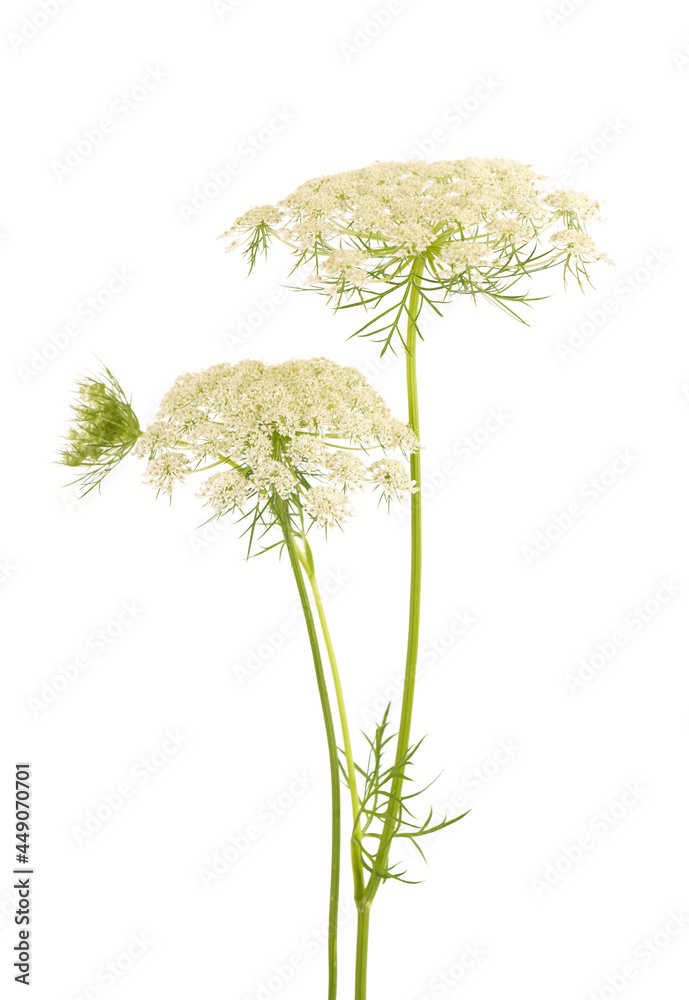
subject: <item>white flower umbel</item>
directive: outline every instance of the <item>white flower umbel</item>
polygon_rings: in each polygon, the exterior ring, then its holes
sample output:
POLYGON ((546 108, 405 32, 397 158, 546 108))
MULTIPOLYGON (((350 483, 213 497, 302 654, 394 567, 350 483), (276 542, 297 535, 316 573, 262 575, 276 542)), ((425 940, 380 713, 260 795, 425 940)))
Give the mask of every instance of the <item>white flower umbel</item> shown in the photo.
POLYGON ((182 482, 192 470, 191 463, 186 455, 170 450, 159 454, 149 462, 144 478, 144 482, 151 485, 164 494, 171 495, 175 486, 182 482))
POLYGON ((587 278, 586 265, 599 260, 611 262, 586 233, 586 223, 600 219, 600 204, 581 191, 559 191, 549 194, 542 188, 543 177, 527 166, 510 159, 470 159, 429 163, 418 161, 377 163, 365 168, 310 180, 275 205, 253 209, 241 216, 222 236, 233 238, 229 249, 242 246, 251 266, 274 238, 289 246, 297 259, 296 268, 308 264, 312 271, 304 285, 326 294, 336 306, 353 298, 370 308, 386 303, 385 322, 377 327, 374 320, 357 332, 379 337, 387 348, 396 332, 404 340, 403 328, 408 302, 408 278, 412 263, 418 264, 415 282, 425 300, 436 305, 458 292, 486 298, 512 313, 515 304, 530 302, 526 295, 514 292, 515 283, 540 270, 561 266, 565 276, 572 274, 580 284, 587 278), (554 238, 561 235, 563 224, 573 235, 569 241, 554 238), (395 291, 401 292, 402 301, 396 301, 395 291))
POLYGON ((304 508, 317 524, 327 527, 337 526, 351 514, 351 508, 346 498, 340 489, 332 486, 314 486, 309 490, 304 499, 304 508))
POLYGON ((550 238, 551 243, 565 251, 571 258, 584 263, 591 260, 597 254, 599 259, 611 264, 613 263, 609 256, 598 251, 592 238, 583 232, 576 229, 567 228, 554 233, 550 238))
POLYGON ((389 500, 399 500, 406 499, 413 493, 417 492, 418 488, 410 478, 408 466, 398 460, 389 458, 382 458, 372 463, 368 471, 371 481, 380 487, 384 497, 389 500))
POLYGON ((340 526, 351 511, 344 491, 360 490, 368 484, 381 489, 386 498, 410 496, 413 486, 399 459, 370 457, 370 451, 385 449, 408 455, 416 449, 416 438, 408 426, 395 418, 381 397, 359 371, 321 358, 268 365, 255 361, 219 364, 199 373, 181 375, 163 399, 157 417, 139 439, 135 453, 148 458, 146 481, 168 495, 192 472, 225 466, 201 485, 200 495, 217 516, 235 511, 243 516, 251 506, 261 512, 258 518, 265 529, 283 500, 291 515, 328 527, 340 526), (379 472, 388 466, 395 470, 394 483, 379 472))
POLYGON ((205 499, 207 504, 218 512, 230 509, 241 508, 247 499, 250 488, 248 481, 244 476, 233 470, 229 470, 216 473, 212 475, 203 483, 198 495, 205 499))

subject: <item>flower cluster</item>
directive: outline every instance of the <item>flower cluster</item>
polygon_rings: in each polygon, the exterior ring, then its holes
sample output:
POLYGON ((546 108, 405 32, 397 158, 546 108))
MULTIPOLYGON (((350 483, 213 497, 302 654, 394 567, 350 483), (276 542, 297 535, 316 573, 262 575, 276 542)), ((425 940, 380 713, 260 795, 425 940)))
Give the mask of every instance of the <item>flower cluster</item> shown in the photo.
POLYGON ((460 274, 474 267, 484 265, 488 262, 489 250, 484 242, 465 240, 446 244, 438 257, 438 264, 442 267, 447 267, 454 274, 460 274))
POLYGON ((228 250, 241 245, 253 268, 257 256, 274 238, 289 246, 297 258, 297 266, 308 264, 313 270, 306 283, 334 298, 335 304, 353 295, 369 306, 380 295, 377 285, 394 282, 420 258, 424 264, 416 279, 445 296, 457 292, 488 296, 499 303, 508 301, 507 290, 515 280, 535 271, 559 265, 581 282, 587 264, 599 260, 610 261, 586 233, 586 223, 600 218, 600 205, 580 191, 559 191, 549 194, 541 189, 543 178, 529 167, 508 159, 470 159, 429 163, 418 161, 377 163, 365 168, 310 180, 274 206, 261 206, 242 215, 222 236, 233 238, 228 250))
POLYGON ((384 402, 359 371, 319 357, 270 365, 255 361, 219 364, 199 373, 182 375, 164 397, 157 417, 139 439, 135 452, 148 458, 146 481, 167 495, 191 473, 223 466, 202 483, 199 494, 218 517, 232 511, 245 512, 249 506, 275 513, 280 507, 327 527, 341 524, 350 511, 346 494, 369 485, 379 489, 386 499, 407 497, 416 488, 402 462, 386 455, 368 464, 362 456, 372 449, 394 450, 408 456, 418 445, 411 428, 394 417, 384 402))
POLYGON ((568 255, 583 262, 591 261, 597 253, 599 259, 612 263, 608 256, 599 252, 592 238, 583 232, 571 229, 564 229, 553 234, 550 238, 551 243, 563 249, 568 255))

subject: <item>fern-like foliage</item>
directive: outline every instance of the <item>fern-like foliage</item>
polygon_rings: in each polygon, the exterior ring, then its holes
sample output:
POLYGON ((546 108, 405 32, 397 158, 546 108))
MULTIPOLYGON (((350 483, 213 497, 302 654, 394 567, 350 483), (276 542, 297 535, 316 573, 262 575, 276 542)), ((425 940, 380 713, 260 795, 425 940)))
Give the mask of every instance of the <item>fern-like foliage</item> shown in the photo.
POLYGON ((405 878, 406 870, 400 870, 400 862, 390 864, 388 859, 389 851, 385 848, 397 839, 406 839, 413 845, 425 861, 425 855, 419 842, 421 838, 450 826, 466 816, 469 810, 456 817, 436 819, 431 806, 423 822, 416 819, 412 808, 415 800, 430 788, 436 779, 417 791, 405 791, 414 780, 406 773, 424 739, 409 747, 402 757, 387 766, 385 759, 390 743, 395 740, 396 733, 388 733, 390 705, 388 705, 380 723, 376 727, 373 739, 364 734, 369 747, 368 761, 365 768, 356 765, 356 770, 363 780, 363 790, 360 798, 361 808, 355 828, 354 840, 360 850, 364 868, 374 880, 395 879, 412 885, 414 881, 405 878), (402 790, 399 796, 393 796, 392 789, 394 780, 402 778, 402 790))

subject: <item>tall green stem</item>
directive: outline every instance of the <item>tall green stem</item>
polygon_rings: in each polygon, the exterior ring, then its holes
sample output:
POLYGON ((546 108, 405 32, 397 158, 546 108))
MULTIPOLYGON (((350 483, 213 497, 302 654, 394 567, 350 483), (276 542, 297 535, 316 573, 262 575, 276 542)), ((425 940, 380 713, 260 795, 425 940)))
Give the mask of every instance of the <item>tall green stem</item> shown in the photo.
POLYGON ((297 549, 311 586, 327 651, 335 689, 342 732, 348 781, 352 806, 353 822, 353 834, 351 840, 351 854, 355 899, 358 903, 363 899, 364 889, 364 873, 361 849, 361 833, 360 824, 361 806, 356 783, 356 769, 354 761, 343 690, 333 644, 316 576, 312 552, 307 540, 303 537, 304 555, 297 549))
POLYGON ((299 554, 288 516, 284 510, 279 510, 279 516, 304 615, 309 640, 311 647, 322 711, 325 724, 330 768, 332 814, 331 871, 328 934, 328 1000, 335 1000, 337 991, 337 934, 340 870, 341 833, 340 820, 340 786, 338 754, 333 720, 315 623, 302 570, 299 554))
MULTIPOLYGON (((404 770, 401 765, 408 752, 416 676, 416 666, 419 654, 419 628, 421 616, 421 454, 417 451, 410 457, 411 476, 418 488, 411 498, 411 578, 409 592, 409 626, 407 634, 407 656, 404 671, 404 687, 402 693, 402 706, 395 761, 398 771, 393 779, 376 861, 377 870, 385 872, 399 813, 404 770)), ((421 297, 419 293, 419 284, 425 261, 420 257, 415 260, 411 270, 409 298, 407 313, 406 355, 407 369, 407 399, 409 410, 409 425, 419 438, 419 396, 416 378, 416 358, 417 322, 421 308, 421 297)), ((363 905, 359 907, 359 919, 356 944, 356 961, 355 1000, 366 1000, 366 973, 368 961, 368 929, 370 906, 384 878, 375 871, 368 880, 363 905)))
MULTIPOLYGON (((411 545, 410 590, 407 647, 400 724, 397 740, 395 762, 399 769, 391 784, 391 792, 377 859, 381 868, 386 867, 400 807, 399 800, 404 778, 404 769, 400 766, 407 754, 409 747, 418 655, 420 623, 422 536, 421 458, 418 450, 410 457, 410 474, 418 489, 411 497, 411 545)), ((420 429, 416 361, 417 323, 421 305, 419 283, 425 260, 421 257, 415 260, 410 276, 410 289, 406 335, 406 372, 409 424, 420 439, 420 429)), ((381 883, 380 875, 371 875, 367 889, 367 901, 372 901, 381 883)))
MULTIPOLYGON (((399 799, 404 779, 404 770, 401 764, 407 754, 409 747, 419 645, 422 546, 421 463, 420 452, 416 451, 410 458, 410 473, 418 488, 411 498, 411 569, 407 647, 400 724, 397 741, 395 762, 399 770, 393 780, 375 867, 380 871, 386 869, 400 807, 399 799)), ((425 260, 421 257, 415 260, 411 270, 406 337, 406 371, 409 424, 419 438, 420 430, 416 362, 417 322, 421 306, 419 284, 425 260)), ((355 1000, 366 1000, 366 981, 369 909, 383 879, 381 875, 375 873, 370 876, 364 897, 365 907, 360 909, 356 965, 357 970, 355 1000)))
MULTIPOLYGON (((410 457, 410 474, 418 489, 411 497, 411 574, 407 650, 400 725, 397 743, 396 764, 406 756, 409 747, 419 645, 422 547, 421 456, 418 449, 410 457)), ((411 292, 407 333, 406 371, 409 424, 420 439, 420 429, 416 361, 417 321, 420 310, 420 299, 416 282, 420 276, 419 271, 413 270, 414 284, 411 292)), ((393 803, 401 791, 403 778, 401 774, 392 783, 392 797, 393 803)), ((423 271, 423 260, 419 269, 423 271)))

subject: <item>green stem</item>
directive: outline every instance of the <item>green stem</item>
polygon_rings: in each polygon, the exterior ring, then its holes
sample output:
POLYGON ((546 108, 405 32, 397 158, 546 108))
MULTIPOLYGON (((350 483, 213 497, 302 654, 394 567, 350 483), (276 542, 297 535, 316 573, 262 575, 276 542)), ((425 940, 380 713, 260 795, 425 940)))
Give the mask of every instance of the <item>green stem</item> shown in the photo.
MULTIPOLYGON (((422 545, 421 468, 420 452, 416 451, 410 458, 410 473, 418 488, 411 498, 411 572, 407 648, 400 723, 397 740, 395 764, 400 765, 408 753, 409 746, 419 644, 422 545)), ((416 360, 417 322, 421 305, 418 283, 424 267, 424 258, 416 258, 412 268, 406 337, 406 370, 409 424, 419 438, 420 432, 416 360)), ((403 767, 391 782, 391 792, 377 859, 379 868, 386 868, 400 807, 399 800, 404 778, 403 767)), ((380 875, 372 875, 368 882, 366 899, 370 903, 375 896, 382 881, 380 875)))
POLYGON ((367 986, 367 965, 370 907, 368 906, 358 912, 355 978, 355 1000, 366 1000, 367 986))
POLYGON ((312 590, 320 624, 326 646, 334 684, 343 738, 348 783, 351 797, 353 820, 353 834, 351 840, 351 851, 355 899, 358 903, 363 899, 364 889, 364 871, 361 850, 361 831, 360 827, 361 805, 358 794, 356 780, 356 769, 354 761, 343 690, 334 648, 317 581, 311 549, 305 537, 303 537, 304 555, 297 549, 312 590))
POLYGON ((315 623, 302 571, 299 551, 295 541, 288 515, 281 509, 278 514, 301 602, 313 658, 326 733, 330 768, 332 813, 331 869, 328 935, 328 1000, 335 1000, 337 989, 337 934, 340 870, 341 830, 340 825, 340 786, 338 754, 333 720, 315 623))

